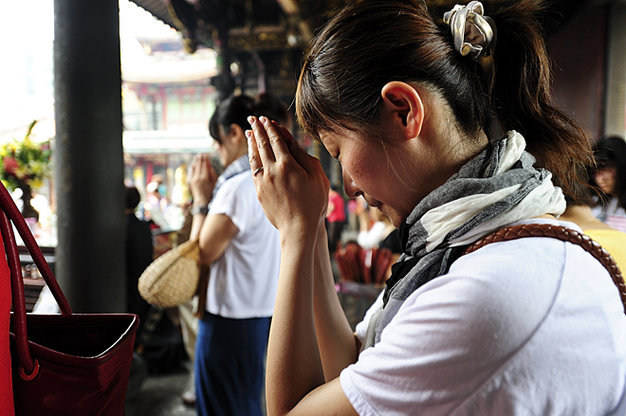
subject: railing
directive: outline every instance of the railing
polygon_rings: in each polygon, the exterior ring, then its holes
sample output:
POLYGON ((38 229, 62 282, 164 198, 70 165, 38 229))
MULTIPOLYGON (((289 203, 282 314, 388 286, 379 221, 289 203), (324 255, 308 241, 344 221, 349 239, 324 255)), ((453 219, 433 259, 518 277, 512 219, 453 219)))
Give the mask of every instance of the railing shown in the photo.
MULTIPOLYGON (((31 312, 33 309, 45 284, 27 249, 23 246, 18 246, 18 250, 22 267, 22 271, 24 283, 24 288, 27 312, 31 312)), ((54 273, 55 259, 55 247, 40 247, 45 259, 54 273)))

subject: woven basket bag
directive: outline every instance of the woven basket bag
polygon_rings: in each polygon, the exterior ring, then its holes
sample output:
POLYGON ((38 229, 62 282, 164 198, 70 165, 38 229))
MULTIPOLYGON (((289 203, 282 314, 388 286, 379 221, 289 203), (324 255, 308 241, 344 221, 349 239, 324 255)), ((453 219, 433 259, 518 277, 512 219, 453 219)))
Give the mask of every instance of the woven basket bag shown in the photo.
POLYGON ((197 291, 200 273, 200 267, 199 263, 200 253, 198 240, 186 242, 172 249, 155 259, 145 270, 140 277, 138 283, 138 289, 141 296, 149 303, 156 306, 165 308, 179 305, 191 299, 197 291))

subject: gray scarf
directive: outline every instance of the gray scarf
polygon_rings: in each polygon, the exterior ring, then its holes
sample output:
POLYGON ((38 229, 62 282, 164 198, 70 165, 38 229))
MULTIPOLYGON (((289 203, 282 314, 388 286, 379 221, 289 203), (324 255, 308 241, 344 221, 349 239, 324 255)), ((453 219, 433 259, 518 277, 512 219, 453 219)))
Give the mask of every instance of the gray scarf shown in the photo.
POLYGON ((565 201, 561 190, 552 184, 550 171, 532 167, 536 159, 524 150, 526 141, 518 132, 510 131, 505 138, 492 144, 468 162, 444 184, 432 192, 418 204, 400 227, 404 253, 394 268, 384 295, 384 307, 373 315, 368 328, 364 348, 371 346, 380 340, 382 331, 395 315, 402 304, 417 288, 448 271, 451 264, 458 256, 463 247, 492 232, 513 222, 546 214, 560 215, 565 210, 565 201))

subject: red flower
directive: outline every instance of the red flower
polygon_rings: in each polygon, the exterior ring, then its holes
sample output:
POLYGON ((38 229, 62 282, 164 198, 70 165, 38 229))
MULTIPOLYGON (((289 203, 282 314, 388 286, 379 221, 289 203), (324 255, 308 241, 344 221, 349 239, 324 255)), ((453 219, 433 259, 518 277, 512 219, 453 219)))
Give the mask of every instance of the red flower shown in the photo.
POLYGON ((15 170, 19 167, 17 162, 14 158, 10 157, 6 157, 3 159, 4 169, 7 173, 11 175, 15 175, 15 170))

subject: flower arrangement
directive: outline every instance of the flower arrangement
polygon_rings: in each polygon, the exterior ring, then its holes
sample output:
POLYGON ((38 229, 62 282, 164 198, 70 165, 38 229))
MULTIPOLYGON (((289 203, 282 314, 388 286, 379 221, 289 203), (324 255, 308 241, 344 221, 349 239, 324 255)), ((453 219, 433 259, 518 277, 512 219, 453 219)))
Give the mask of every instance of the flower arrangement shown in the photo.
POLYGON ((16 140, 0 145, 0 157, 3 161, 3 165, 0 177, 3 183, 10 191, 27 186, 33 189, 41 187, 45 178, 49 175, 52 150, 51 152, 50 140, 40 143, 36 142, 31 139, 31 133, 38 120, 34 120, 28 127, 25 137, 20 141, 16 140))

